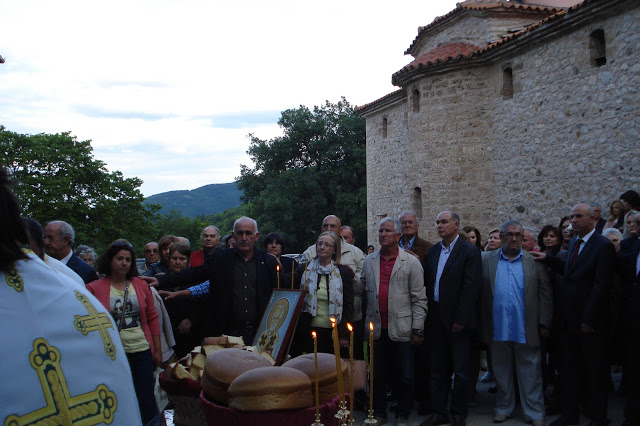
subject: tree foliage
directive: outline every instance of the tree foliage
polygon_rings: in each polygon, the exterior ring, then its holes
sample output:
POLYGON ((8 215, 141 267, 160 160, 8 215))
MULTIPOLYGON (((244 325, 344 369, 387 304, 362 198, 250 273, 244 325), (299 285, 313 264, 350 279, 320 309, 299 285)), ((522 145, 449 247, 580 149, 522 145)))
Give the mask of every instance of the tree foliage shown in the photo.
POLYGON ((271 231, 278 231, 287 239, 287 252, 301 251, 316 240, 323 217, 329 214, 334 214, 341 218, 343 225, 351 225, 356 231, 357 244, 366 246, 366 149, 365 120, 355 114, 354 109, 344 98, 337 103, 327 103, 310 109, 304 106, 282 112, 278 124, 283 130, 283 136, 264 141, 250 134, 251 144, 248 151, 254 164, 253 168, 242 165, 238 185, 244 193, 242 200, 249 203, 249 214, 257 220, 263 235, 271 231))
POLYGON ((52 220, 64 220, 72 225, 76 233, 76 243, 92 245, 99 252, 115 239, 126 238, 139 248, 155 234, 155 226, 152 221, 159 206, 144 206, 144 198, 139 188, 143 181, 137 178, 124 178, 120 171, 109 172, 102 161, 94 159, 90 140, 80 141, 69 133, 27 135, 10 132, 0 125, 0 166, 6 167, 17 182, 16 195, 20 198, 24 216, 31 216, 43 225, 52 220))

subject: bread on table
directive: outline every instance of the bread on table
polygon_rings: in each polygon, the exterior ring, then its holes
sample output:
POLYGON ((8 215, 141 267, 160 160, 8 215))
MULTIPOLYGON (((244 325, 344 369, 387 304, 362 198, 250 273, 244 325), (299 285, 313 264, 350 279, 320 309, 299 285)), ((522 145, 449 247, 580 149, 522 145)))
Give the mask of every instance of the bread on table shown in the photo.
MULTIPOLYGON (((332 400, 338 393, 338 386, 335 355, 326 353, 318 353, 318 379, 319 403, 324 404, 332 400)), ((299 370, 307 375, 311 381, 313 395, 315 398, 315 367, 314 354, 312 353, 296 357, 284 363, 281 367, 287 367, 299 370)), ((343 380, 345 392, 349 392, 349 379, 347 363, 341 360, 343 375, 343 380)))
POLYGON ((269 366, 256 368, 246 372, 237 377, 228 388, 229 400, 229 407, 239 411, 248 412, 275 411, 304 409, 313 406, 313 399, 311 389, 311 382, 308 376, 299 370, 293 368, 269 366))
POLYGON ((208 398, 219 403, 228 405, 228 396, 227 391, 232 381, 243 373, 256 368, 270 366, 270 363, 260 355, 240 349, 230 348, 218 350, 207 357, 201 384, 202 389, 208 398))

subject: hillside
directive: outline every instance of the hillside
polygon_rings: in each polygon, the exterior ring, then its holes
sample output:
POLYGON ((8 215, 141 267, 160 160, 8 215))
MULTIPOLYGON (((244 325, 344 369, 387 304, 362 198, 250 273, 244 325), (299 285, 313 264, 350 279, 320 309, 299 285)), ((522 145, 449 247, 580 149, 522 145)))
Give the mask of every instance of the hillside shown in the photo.
POLYGON ((163 208, 158 212, 162 214, 167 214, 172 210, 178 211, 183 215, 192 218, 201 215, 215 214, 240 205, 240 200, 241 192, 234 181, 230 183, 206 185, 192 190, 185 190, 171 191, 157 194, 150 196, 145 199, 145 203, 150 204, 160 204, 163 208))

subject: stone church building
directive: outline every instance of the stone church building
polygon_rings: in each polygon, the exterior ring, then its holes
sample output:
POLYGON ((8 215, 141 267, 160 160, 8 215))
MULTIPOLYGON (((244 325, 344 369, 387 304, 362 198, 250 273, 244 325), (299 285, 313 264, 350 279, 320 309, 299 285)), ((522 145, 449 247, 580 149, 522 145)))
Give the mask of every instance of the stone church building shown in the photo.
POLYGON ((606 218, 609 204, 628 188, 640 191, 640 0, 520 0, 467 0, 445 15, 418 29, 418 35, 405 52, 415 59, 392 75, 392 83, 401 89, 356 109, 358 114, 366 118, 367 146, 367 208, 369 242, 377 242, 377 221, 386 216, 396 217, 404 210, 414 210, 421 222, 420 235, 436 242, 435 217, 442 210, 453 209, 461 215, 461 226, 476 225, 486 239, 488 230, 511 218, 539 230, 546 223, 556 224, 578 201, 600 201, 606 218))

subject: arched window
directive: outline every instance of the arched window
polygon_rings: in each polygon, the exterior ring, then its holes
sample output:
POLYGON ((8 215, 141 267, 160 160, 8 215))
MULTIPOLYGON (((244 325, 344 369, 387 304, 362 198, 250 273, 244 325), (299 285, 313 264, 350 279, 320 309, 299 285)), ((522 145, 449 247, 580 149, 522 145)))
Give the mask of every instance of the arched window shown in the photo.
POLYGON ((382 123, 382 136, 385 140, 387 137, 387 118, 383 118, 382 123))
POLYGON ((412 94, 412 98, 413 112, 419 112, 420 110, 420 93, 418 89, 414 89, 412 94))
POLYGON ((511 67, 506 67, 503 71, 503 86, 502 91, 503 99, 509 99, 513 98, 513 72, 511 67))
POLYGON ((589 45, 591 65, 594 67, 598 67, 602 66, 606 64, 606 48, 604 30, 599 29, 592 32, 589 37, 589 45))
POLYGON ((419 221, 420 220, 421 220, 423 215, 422 204, 422 191, 420 187, 416 187, 413 189, 412 198, 412 209, 415 213, 419 221))

